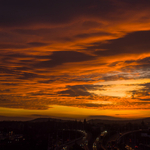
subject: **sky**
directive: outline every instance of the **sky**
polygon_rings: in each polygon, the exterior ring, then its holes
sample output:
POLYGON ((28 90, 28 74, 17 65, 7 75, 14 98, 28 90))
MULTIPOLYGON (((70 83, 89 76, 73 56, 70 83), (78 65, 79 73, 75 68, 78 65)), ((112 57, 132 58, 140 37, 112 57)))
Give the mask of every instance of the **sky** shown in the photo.
POLYGON ((0 118, 23 118, 51 117, 82 118, 96 116, 109 116, 123 118, 137 118, 150 117, 150 14, 150 0, 104 0, 46 0, 40 1, 36 0, 1 0, 0 5, 0 118))

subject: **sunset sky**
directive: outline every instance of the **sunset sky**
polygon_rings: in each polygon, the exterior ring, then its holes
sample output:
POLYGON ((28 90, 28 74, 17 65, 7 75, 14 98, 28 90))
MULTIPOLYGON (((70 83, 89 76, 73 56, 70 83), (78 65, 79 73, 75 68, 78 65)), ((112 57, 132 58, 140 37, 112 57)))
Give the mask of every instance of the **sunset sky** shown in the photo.
POLYGON ((150 0, 57 0, 44 0, 40 1, 36 0, 1 0, 0 3, 0 118, 4 119, 13 117, 24 118, 53 117, 82 118, 93 116, 109 116, 123 118, 137 118, 150 117, 150 0))

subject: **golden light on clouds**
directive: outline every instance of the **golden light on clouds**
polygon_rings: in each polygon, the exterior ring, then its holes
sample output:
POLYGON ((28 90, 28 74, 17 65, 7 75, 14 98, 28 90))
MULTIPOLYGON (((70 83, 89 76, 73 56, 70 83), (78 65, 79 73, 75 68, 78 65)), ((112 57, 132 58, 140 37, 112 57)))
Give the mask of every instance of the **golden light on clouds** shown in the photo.
POLYGON ((33 118, 40 116, 47 116, 77 118, 81 118, 80 113, 83 117, 103 115, 127 118, 145 117, 149 117, 150 101, 150 45, 149 41, 150 37, 150 3, 148 0, 142 1, 138 0, 134 1, 116 0, 84 1, 82 2, 73 0, 73 1, 45 1, 33 3, 32 1, 21 1, 18 0, 14 2, 9 1, 9 6, 4 0, 1 4, 0 8, 1 12, 0 21, 0 110, 0 116, 17 116, 33 118))
POLYGON ((141 84, 145 84, 150 82, 150 79, 137 79, 133 80, 122 80, 112 81, 108 81, 96 83, 93 85, 103 85, 103 89, 92 91, 92 90, 88 92, 96 94, 100 96, 107 96, 118 97, 122 97, 129 98, 133 96, 132 93, 132 91, 139 91, 143 89, 144 87, 145 86, 141 84))

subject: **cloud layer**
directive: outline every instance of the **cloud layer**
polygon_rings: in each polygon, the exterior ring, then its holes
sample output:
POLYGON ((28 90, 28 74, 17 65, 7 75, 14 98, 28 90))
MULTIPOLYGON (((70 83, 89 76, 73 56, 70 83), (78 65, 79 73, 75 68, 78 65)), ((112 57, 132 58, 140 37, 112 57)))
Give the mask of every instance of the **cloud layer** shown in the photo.
POLYGON ((149 0, 106 0, 98 0, 92 1, 88 0, 76 1, 61 0, 57 1, 52 0, 36 1, 32 0, 28 1, 23 0, 19 1, 2 0, 0 7, 0 98, 0 106, 2 107, 19 109, 20 108, 31 110, 47 110, 52 105, 74 106, 81 108, 87 108, 117 110, 121 109, 130 110, 140 109, 147 110, 150 108, 150 67, 150 16, 150 4, 149 0))

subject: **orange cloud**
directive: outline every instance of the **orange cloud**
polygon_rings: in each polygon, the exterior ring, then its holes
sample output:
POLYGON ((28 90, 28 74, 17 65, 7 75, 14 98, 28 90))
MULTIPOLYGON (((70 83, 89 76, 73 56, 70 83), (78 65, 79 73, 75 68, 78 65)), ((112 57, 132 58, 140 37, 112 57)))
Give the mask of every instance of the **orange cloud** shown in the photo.
MULTIPOLYGON (((149 67, 150 63, 150 46, 149 42, 150 36, 150 20, 149 16, 150 10, 150 2, 146 0, 142 2, 139 0, 134 1, 116 0, 85 1, 81 2, 75 1, 60 1, 56 2, 48 1, 44 1, 40 3, 35 3, 27 1, 21 1, 17 0, 15 3, 11 1, 9 6, 4 0, 0 7, 1 13, 0 20, 0 107, 7 108, 24 109, 25 111, 40 110, 46 111, 53 105, 55 105, 52 114, 57 116, 61 115, 57 108, 64 107, 70 110, 71 106, 78 110, 85 110, 85 116, 89 115, 87 110, 92 108, 93 114, 105 109, 104 114, 111 114, 112 110, 119 111, 123 115, 120 109, 137 111, 139 113, 141 109, 144 117, 149 115, 143 111, 149 109, 150 105, 150 88, 149 84, 150 75, 150 71, 149 67)), ((78 115, 73 113, 71 115, 78 115)), ((129 114, 126 115, 131 117, 129 114)))

